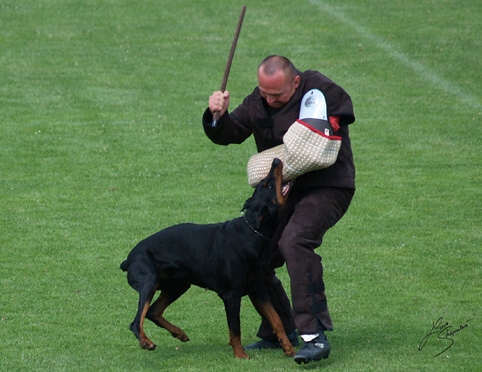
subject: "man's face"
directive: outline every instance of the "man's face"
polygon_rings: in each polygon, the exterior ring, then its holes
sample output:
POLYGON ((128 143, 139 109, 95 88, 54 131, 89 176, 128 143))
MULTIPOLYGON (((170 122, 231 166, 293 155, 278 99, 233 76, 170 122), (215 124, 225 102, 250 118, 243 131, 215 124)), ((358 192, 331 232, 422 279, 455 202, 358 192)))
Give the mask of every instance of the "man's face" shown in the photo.
POLYGON ((295 92, 299 85, 300 80, 300 76, 291 77, 287 77, 281 69, 271 76, 264 74, 262 70, 258 70, 258 82, 261 95, 266 101, 269 106, 275 108, 280 108, 289 101, 295 92))

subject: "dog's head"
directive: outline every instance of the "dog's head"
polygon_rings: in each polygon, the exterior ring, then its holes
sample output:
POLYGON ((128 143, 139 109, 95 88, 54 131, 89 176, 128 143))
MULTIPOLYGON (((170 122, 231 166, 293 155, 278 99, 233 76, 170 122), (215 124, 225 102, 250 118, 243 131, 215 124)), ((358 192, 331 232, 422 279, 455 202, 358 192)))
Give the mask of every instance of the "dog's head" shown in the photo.
POLYGON ((249 213, 251 218, 258 228, 268 220, 277 221, 279 209, 284 206, 291 187, 291 182, 283 183, 282 177, 283 163, 277 158, 275 158, 272 163, 270 171, 267 177, 260 182, 256 187, 252 197, 247 200, 243 208, 246 215, 249 213))

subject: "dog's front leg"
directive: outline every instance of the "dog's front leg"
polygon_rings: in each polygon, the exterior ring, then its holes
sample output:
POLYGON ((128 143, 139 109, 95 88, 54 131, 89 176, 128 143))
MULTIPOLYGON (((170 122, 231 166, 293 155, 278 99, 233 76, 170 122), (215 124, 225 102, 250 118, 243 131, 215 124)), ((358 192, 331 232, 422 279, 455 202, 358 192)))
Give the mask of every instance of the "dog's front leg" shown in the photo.
POLYGON ((228 326, 229 330, 229 343, 232 347, 236 358, 249 358, 248 354, 245 352, 241 342, 240 312, 241 301, 241 297, 231 297, 223 298, 227 319, 228 326))
POLYGON ((276 335, 281 347, 286 355, 293 358, 296 354, 296 352, 288 338, 285 331, 281 320, 278 314, 270 301, 264 286, 260 286, 255 292, 249 295, 250 299, 258 313, 266 319, 267 319, 276 335))

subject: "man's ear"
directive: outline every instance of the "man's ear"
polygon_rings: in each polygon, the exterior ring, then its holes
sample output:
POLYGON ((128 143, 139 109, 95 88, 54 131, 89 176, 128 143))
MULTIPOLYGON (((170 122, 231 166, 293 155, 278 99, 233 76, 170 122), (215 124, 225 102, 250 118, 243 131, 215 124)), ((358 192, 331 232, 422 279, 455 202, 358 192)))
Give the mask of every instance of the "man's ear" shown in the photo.
POLYGON ((299 87, 300 83, 300 77, 301 76, 297 75, 294 80, 294 86, 295 90, 299 87))

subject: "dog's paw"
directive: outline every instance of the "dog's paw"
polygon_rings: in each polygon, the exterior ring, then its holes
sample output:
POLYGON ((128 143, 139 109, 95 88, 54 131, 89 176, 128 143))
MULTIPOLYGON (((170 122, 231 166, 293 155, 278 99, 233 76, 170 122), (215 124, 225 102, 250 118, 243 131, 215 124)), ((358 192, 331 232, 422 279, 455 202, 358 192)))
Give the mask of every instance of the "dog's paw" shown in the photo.
POLYGON ((293 349, 291 350, 285 350, 284 352, 286 356, 290 357, 294 357, 296 355, 296 351, 293 349))
POLYGON ((171 332, 172 337, 179 339, 182 342, 186 342, 190 341, 189 337, 181 330, 179 328, 179 330, 175 332, 171 332))
POLYGON ((151 351, 156 349, 157 345, 152 342, 151 341, 147 339, 148 340, 144 340, 141 342, 140 343, 141 348, 151 351))
POLYGON ((242 351, 238 352, 235 352, 234 356, 236 357, 234 358, 241 359, 248 359, 250 358, 248 354, 246 352, 242 351))
POLYGON ((296 354, 296 352, 294 348, 291 343, 284 344, 281 342, 280 341, 280 346, 281 346, 286 356, 290 357, 294 357, 296 354))

